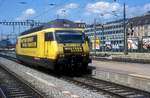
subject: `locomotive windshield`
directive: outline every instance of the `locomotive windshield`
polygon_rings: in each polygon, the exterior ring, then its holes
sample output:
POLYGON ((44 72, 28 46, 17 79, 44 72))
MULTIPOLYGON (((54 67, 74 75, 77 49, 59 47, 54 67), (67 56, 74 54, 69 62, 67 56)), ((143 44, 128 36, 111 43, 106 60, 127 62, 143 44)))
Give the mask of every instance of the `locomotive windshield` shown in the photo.
POLYGON ((55 33, 56 35, 55 34, 57 42, 60 43, 83 43, 85 38, 84 34, 82 32, 68 31, 59 31, 55 33))

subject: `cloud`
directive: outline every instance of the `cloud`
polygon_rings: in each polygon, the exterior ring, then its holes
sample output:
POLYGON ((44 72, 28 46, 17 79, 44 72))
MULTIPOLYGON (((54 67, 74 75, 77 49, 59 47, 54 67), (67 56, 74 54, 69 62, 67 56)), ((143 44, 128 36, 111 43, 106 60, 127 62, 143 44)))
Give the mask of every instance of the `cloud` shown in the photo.
POLYGON ((66 8, 60 8, 62 9, 57 10, 56 14, 62 16, 63 16, 67 15, 69 10, 64 9, 66 8))
POLYGON ((34 15, 35 14, 35 10, 30 8, 28 10, 27 8, 24 12, 24 15, 34 15))
POLYGON ((150 3, 144 5, 144 10, 147 11, 145 12, 150 11, 150 3))
POLYGON ((66 5, 62 8, 57 10, 56 14, 61 16, 65 16, 68 15, 68 14, 70 11, 79 7, 79 5, 75 3, 71 3, 66 5))
POLYGON ((90 12, 84 12, 83 15, 88 16, 92 15, 91 14, 90 12))
POLYGON ((29 8, 24 11, 22 13, 19 17, 16 18, 16 20, 25 20, 32 16, 36 14, 36 11, 34 9, 30 8, 29 8))
POLYGON ((118 3, 113 3, 102 1, 98 1, 100 2, 92 3, 88 3, 86 7, 86 13, 90 13, 99 14, 103 15, 103 18, 107 18, 106 19, 114 16, 113 14, 112 16, 113 12, 118 11, 120 11, 121 7, 122 8, 120 4, 118 3))
POLYGON ((127 17, 133 17, 143 15, 147 13, 149 10, 150 12, 150 3, 146 4, 142 6, 138 6, 132 7, 127 6, 127 17))
MULTIPOLYGON (((108 20, 109 20, 109 21, 114 19, 115 18, 123 18, 123 4, 120 4, 115 2, 115 4, 113 1, 113 3, 105 1, 100 1, 98 2, 92 3, 88 3, 86 6, 86 11, 82 14, 85 16, 90 15, 88 16, 92 15, 101 16, 103 19, 108 20)), ((147 4, 139 6, 132 6, 126 5, 126 16, 129 17, 133 17, 145 14, 146 12, 150 11, 150 3, 147 4)))
POLYGON ((75 3, 71 3, 67 5, 65 5, 66 10, 67 9, 74 9, 79 7, 79 5, 75 3))
POLYGON ((100 2, 92 3, 87 4, 86 8, 88 12, 95 13, 102 13, 114 11, 119 10, 121 8, 120 4, 116 3, 112 3, 101 1, 100 2))

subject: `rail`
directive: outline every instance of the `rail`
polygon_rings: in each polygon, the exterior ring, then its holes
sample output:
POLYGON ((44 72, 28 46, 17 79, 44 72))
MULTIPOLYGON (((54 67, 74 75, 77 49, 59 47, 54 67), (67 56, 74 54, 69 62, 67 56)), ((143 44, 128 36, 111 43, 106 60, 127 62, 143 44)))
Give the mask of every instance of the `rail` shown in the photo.
POLYGON ((150 98, 150 93, 142 90, 132 88, 120 85, 114 83, 101 80, 93 78, 88 76, 89 77, 75 77, 77 78, 63 77, 62 79, 75 84, 76 85, 78 85, 84 88, 89 89, 92 91, 100 93, 102 92, 106 95, 108 95, 115 98, 150 98))
MULTIPOLYGON (((76 85, 78 85, 86 89, 88 89, 95 92, 102 93, 102 92, 107 95, 110 96, 114 97, 115 98, 150 98, 150 93, 142 90, 129 87, 125 86, 110 82, 106 81, 93 78, 88 76, 83 76, 85 77, 73 77, 75 78, 67 77, 60 77, 60 79, 73 83, 76 85)), ((2 56, 4 57, 11 60, 16 61, 16 58, 14 57, 10 57, 7 55, 8 56, 4 55, 2 56)))
POLYGON ((21 78, 15 75, 7 69, 3 67, 0 67, 0 76, 1 80, 0 83, 1 93, 4 98, 14 98, 18 97, 23 98, 21 97, 32 98, 45 98, 43 94, 42 94, 38 91, 34 89, 34 88, 30 86, 21 78))

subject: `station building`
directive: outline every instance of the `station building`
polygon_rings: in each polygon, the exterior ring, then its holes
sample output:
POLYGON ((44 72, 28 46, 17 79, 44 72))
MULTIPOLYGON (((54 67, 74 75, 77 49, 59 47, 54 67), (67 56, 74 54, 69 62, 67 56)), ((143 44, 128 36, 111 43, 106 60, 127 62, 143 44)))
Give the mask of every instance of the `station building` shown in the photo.
MULTIPOLYGON (((96 24, 96 37, 99 38, 100 42, 99 49, 97 47, 97 50, 99 50, 102 51, 100 50, 106 51, 111 49, 108 48, 113 48, 114 52, 116 50, 122 50, 124 45, 123 46, 124 40, 123 27, 123 23, 120 19, 119 21, 108 22, 108 23, 101 25, 103 24, 96 24), (111 47, 109 47, 110 45, 111 43, 111 47)), ((87 36, 91 39, 89 40, 94 40, 94 26, 93 24, 91 25, 87 25, 86 28, 86 32, 87 36)))
POLYGON ((130 24, 128 29, 128 33, 129 37, 138 37, 140 41, 142 38, 142 37, 146 36, 150 36, 150 14, 145 14, 147 15, 132 18, 129 20, 130 24))
MULTIPOLYGON (((124 38, 123 25, 123 21, 121 20, 116 21, 108 22, 104 24, 96 24, 95 28, 94 29, 94 24, 88 25, 86 27, 86 33, 88 37, 92 40, 94 39, 94 33, 96 30, 96 39, 97 37, 100 41, 99 46, 99 50, 97 47, 96 49, 100 51, 123 51, 124 49, 124 38)), ((145 43, 146 43, 147 46, 145 47, 149 47, 150 50, 150 14, 144 14, 146 15, 131 18, 127 19, 126 32, 127 30, 127 41, 129 42, 128 49, 139 50, 141 48, 143 48, 145 43), (131 46, 130 44, 131 42, 131 46)))

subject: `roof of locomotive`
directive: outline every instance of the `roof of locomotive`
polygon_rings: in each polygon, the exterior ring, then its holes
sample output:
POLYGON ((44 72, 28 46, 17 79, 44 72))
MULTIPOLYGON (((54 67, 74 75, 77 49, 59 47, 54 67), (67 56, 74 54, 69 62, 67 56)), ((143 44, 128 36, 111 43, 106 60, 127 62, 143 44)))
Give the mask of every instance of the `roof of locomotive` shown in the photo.
POLYGON ((72 21, 65 19, 57 19, 55 20, 54 20, 44 24, 37 27, 35 27, 26 31, 23 32, 19 35, 24 35, 32 33, 38 31, 48 28, 79 28, 78 24, 77 24, 72 21))

